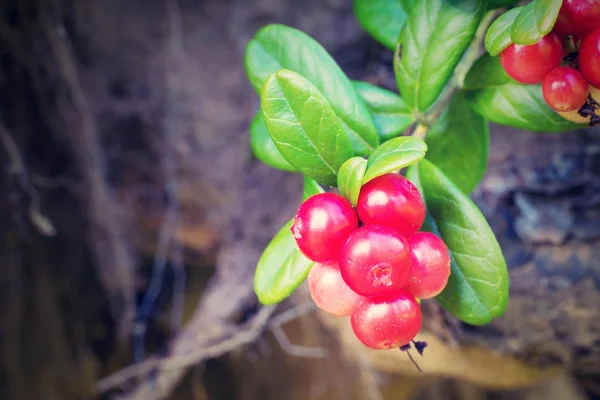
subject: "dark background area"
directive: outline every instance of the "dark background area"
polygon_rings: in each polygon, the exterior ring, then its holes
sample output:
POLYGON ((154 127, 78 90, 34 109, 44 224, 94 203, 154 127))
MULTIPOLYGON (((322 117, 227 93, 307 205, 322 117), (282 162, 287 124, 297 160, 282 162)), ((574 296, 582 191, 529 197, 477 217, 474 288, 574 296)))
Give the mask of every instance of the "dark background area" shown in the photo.
POLYGON ((4 0, 0 2, 0 334, 0 399, 91 399, 96 398, 249 399, 576 399, 600 396, 600 292, 600 132, 597 127, 559 135, 533 133, 493 125, 488 173, 473 196, 499 237, 511 272, 511 300, 505 316, 480 329, 458 323, 432 302, 425 302, 425 337, 431 343, 420 363, 425 373, 420 376, 404 355, 367 351, 349 337, 346 323, 306 311, 307 294, 302 290, 275 310, 259 310, 252 289, 253 270, 263 247, 300 204, 301 177, 270 169, 253 159, 248 142, 248 124, 259 105, 242 68, 245 45, 259 28, 274 21, 299 28, 320 41, 349 76, 395 90, 390 54, 362 32, 353 15, 351 0, 125 0, 4 0), (123 381, 97 381, 131 364, 150 359, 150 368, 123 381), (281 339, 278 326, 287 311, 298 316, 282 328, 294 348, 281 339), (315 348, 328 350, 325 358, 310 356, 315 348))

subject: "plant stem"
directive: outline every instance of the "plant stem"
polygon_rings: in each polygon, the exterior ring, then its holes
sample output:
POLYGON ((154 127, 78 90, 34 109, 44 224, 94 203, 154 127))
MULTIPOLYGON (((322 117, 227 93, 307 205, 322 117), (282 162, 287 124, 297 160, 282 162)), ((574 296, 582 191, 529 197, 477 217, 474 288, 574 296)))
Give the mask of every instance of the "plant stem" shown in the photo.
POLYGON ((429 128, 443 113, 447 108, 456 91, 463 87, 465 78, 474 63, 480 56, 485 35, 489 27, 496 18, 502 11, 495 10, 487 13, 482 20, 470 45, 457 65, 449 82, 437 101, 423 117, 413 132, 411 136, 423 139, 426 137, 429 128))

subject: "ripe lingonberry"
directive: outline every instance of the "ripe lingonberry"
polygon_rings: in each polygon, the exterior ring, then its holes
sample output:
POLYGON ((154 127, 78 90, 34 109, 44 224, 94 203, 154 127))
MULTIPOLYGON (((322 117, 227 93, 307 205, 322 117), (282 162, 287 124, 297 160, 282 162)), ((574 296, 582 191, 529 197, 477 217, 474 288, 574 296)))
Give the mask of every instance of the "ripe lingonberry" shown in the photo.
POLYGON ((411 264, 410 251, 406 239, 396 231, 387 227, 375 225, 368 225, 355 230, 348 238, 340 253, 339 263, 341 275, 348 286, 357 293, 364 296, 371 296, 396 291, 406 284, 411 264))
POLYGON ((360 190, 357 205, 357 212, 360 219, 365 225, 380 225, 389 227, 394 229, 402 235, 407 236, 416 232, 420 228, 424 221, 426 213, 423 201, 416 187, 406 178, 399 174, 391 173, 376 178, 366 183, 360 190))
POLYGON ((351 325, 355 335, 363 344, 371 348, 381 350, 400 347, 410 342, 416 336, 420 329, 422 321, 422 316, 420 307, 413 295, 405 289, 391 295, 383 296, 365 297, 358 301, 351 316, 351 325))
POLYGON ((308 285, 312 299, 319 308, 328 313, 337 316, 350 316, 355 305, 360 298, 360 296, 350 289, 344 281, 341 276, 338 265, 333 263, 315 263, 308 276, 308 285))
POLYGON ((561 64, 563 52, 560 37, 555 33, 551 33, 542 37, 537 43, 530 45, 517 45, 513 43, 500 53, 500 60, 507 74, 517 81, 522 83, 531 84, 541 83, 546 75, 561 64))
POLYGON ((313 261, 322 262, 337 261, 339 251, 347 238, 358 226, 358 218, 350 202, 338 194, 332 193, 321 193, 307 199, 300 207, 292 225, 291 230, 299 248, 304 255, 313 261))
POLYGON ((412 263, 407 285, 405 289, 412 293, 416 297, 422 299, 432 298, 442 292, 446 285, 450 274, 450 258, 447 246, 438 236, 428 232, 419 232, 407 238, 411 251, 412 263))
POLYGON ((595 88, 600 89, 600 26, 589 33, 581 42, 579 54, 579 66, 582 74, 586 78, 590 85, 594 86, 595 88))
POLYGON ((556 68, 545 77, 542 86, 542 93, 547 104, 555 110, 564 112, 578 110, 587 100, 589 92, 589 87, 588 83, 582 74, 577 70, 570 67, 562 66, 556 68))
POLYGON ((571 35, 578 39, 582 38, 589 32, 596 27, 600 25, 600 0, 563 0, 561 8, 553 29, 557 32, 563 35, 571 35))

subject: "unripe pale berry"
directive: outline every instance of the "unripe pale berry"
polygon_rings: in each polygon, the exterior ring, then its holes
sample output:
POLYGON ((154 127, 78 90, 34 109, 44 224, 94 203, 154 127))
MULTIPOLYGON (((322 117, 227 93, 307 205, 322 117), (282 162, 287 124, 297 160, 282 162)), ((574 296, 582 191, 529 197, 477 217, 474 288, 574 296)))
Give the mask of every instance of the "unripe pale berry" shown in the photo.
POLYGON ((545 100, 548 105, 557 111, 567 112, 580 109, 587 100, 589 92, 589 87, 588 83, 582 74, 577 70, 573 68, 564 66, 560 66, 551 71, 544 79, 542 86, 542 92, 545 100))
POLYGON ((319 308, 328 313, 337 316, 350 316, 355 305, 360 298, 360 296, 350 289, 344 281, 341 276, 338 265, 334 263, 315 263, 308 276, 308 286, 312 299, 319 308))
POLYGON ((390 227, 405 236, 415 233, 420 228, 424 221, 426 213, 424 203, 418 190, 408 179, 399 174, 391 173, 377 177, 363 185, 360 191, 357 204, 357 212, 360 219, 365 225, 378 225, 390 227))
POLYGON ((392 295, 361 298, 356 305, 351 317, 351 326, 356 337, 365 345, 371 348, 379 350, 397 348, 406 344, 413 340, 421 328, 422 318, 420 307, 413 295, 406 290, 401 290, 392 295))
POLYGON ((411 251, 412 262, 407 285, 404 287, 416 297, 422 299, 427 299, 436 296, 441 293, 447 284, 451 272, 450 263, 450 258, 447 246, 438 236, 428 232, 419 232, 407 238, 411 251))
POLYGON ((301 252, 308 258, 317 262, 323 262, 336 261, 341 247, 350 234, 358 227, 358 218, 350 202, 340 195, 333 193, 321 193, 307 199, 300 207, 292 225, 291 231, 301 252))
POLYGON ((541 38, 537 43, 530 45, 518 45, 513 43, 500 53, 500 61, 508 75, 518 82, 529 84, 534 84, 541 83, 546 75, 561 64, 563 53, 562 44, 559 36, 552 32, 541 38))
POLYGON ((357 293, 363 296, 377 295, 397 291, 405 286, 410 269, 411 261, 409 247, 405 238, 396 231, 387 227, 375 225, 368 225, 355 230, 348 238, 340 253, 339 263, 341 275, 348 286, 357 293))

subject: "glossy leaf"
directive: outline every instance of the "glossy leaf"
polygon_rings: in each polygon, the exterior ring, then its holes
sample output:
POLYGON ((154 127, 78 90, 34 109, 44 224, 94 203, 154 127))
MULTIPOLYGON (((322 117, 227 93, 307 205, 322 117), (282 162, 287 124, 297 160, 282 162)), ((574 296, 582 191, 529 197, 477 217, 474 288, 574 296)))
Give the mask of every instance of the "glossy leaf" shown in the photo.
POLYGON ((490 0, 488 5, 488 9, 494 9, 499 8, 512 6, 518 3, 521 0, 490 0))
POLYGON ((338 169, 347 159, 353 156, 351 145, 340 121, 327 101, 319 91, 307 80, 295 72, 288 70, 281 70, 266 79, 261 95, 261 106, 266 126, 276 146, 286 160, 300 172, 322 184, 334 186, 336 182, 338 169))
POLYGON ((454 97, 448 109, 430 128, 426 140, 428 148, 426 159, 431 161, 447 176, 451 179, 454 184, 466 194, 470 194, 483 177, 487 166, 489 141, 489 130, 487 121, 480 116, 471 109, 465 98, 464 93, 458 92, 454 97))
POLYGON ((394 50, 397 42, 398 36, 414 4, 418 0, 354 0, 354 12, 359 23, 368 34, 389 49, 394 50))
POLYGON ((485 37, 485 49, 493 56, 497 55, 512 43, 511 36, 511 29, 514 21, 524 7, 516 7, 504 13, 494 21, 488 30, 485 37))
POLYGON ((346 198, 355 206, 357 202, 363 179, 367 166, 367 160, 361 157, 353 157, 345 162, 340 169, 338 175, 338 187, 340 194, 346 198))
POLYGON ((273 24, 260 29, 247 46, 245 57, 245 67, 251 83, 259 93, 267 77, 281 69, 289 69, 301 75, 313 84, 323 95, 328 101, 341 121, 351 142, 354 152, 358 155, 367 156, 379 143, 376 127, 365 104, 355 91, 350 81, 334 60, 322 46, 312 38, 299 30, 283 25, 273 24))
POLYGON ((427 151, 427 146, 424 141, 413 137, 399 137, 388 141, 375 150, 368 159, 366 172, 363 180, 363 184, 377 177, 391 172, 395 172, 419 161, 424 157, 427 151))
POLYGON ((505 311, 508 299, 509 280, 506 263, 499 245, 485 218, 475 204, 459 189, 433 164, 425 159, 409 169, 407 176, 421 190, 428 214, 424 228, 440 236, 449 248, 451 259, 451 273, 448 284, 442 293, 435 298, 445 309, 463 321, 475 325, 487 324, 494 318, 501 316, 505 311))
POLYGON ((307 277, 314 263, 303 255, 298 248, 295 240, 290 230, 293 220, 289 220, 275 236, 265 249, 260 258, 257 266, 254 278, 254 290, 260 302, 265 305, 275 304, 281 302, 291 294, 307 277))
POLYGON ((504 71, 498 58, 484 54, 482 58, 477 61, 465 79, 466 97, 473 109, 484 118, 496 123, 534 131, 547 132, 563 132, 577 129, 583 126, 568 121, 560 116, 545 103, 540 85, 525 85, 512 80, 504 71))
POLYGON ((366 82, 360 82, 353 82, 355 88, 366 104, 376 125, 381 143, 398 136, 412 124, 415 120, 414 116, 411 110, 401 97, 390 91, 370 84, 366 82))
POLYGON ((289 164, 285 158, 281 154, 275 145, 267 130, 261 111, 255 115, 250 126, 250 144, 254 154, 258 159, 267 165, 280 170, 292 172, 297 172, 296 168, 289 164))
POLYGON ((320 193, 323 193, 325 190, 315 181, 305 176, 304 178, 303 189, 303 201, 307 200, 308 198, 320 193))
POLYGON ((416 3, 399 37, 399 47, 394 59, 394 69, 399 90, 404 99, 411 109, 422 112, 428 109, 439 96, 452 74, 461 57, 469 45, 487 8, 487 0, 421 0, 416 3))
POLYGON ((510 37, 513 43, 521 45, 530 45, 535 43, 552 30, 557 18, 562 4, 562 0, 534 0, 523 8, 512 24, 510 37))

